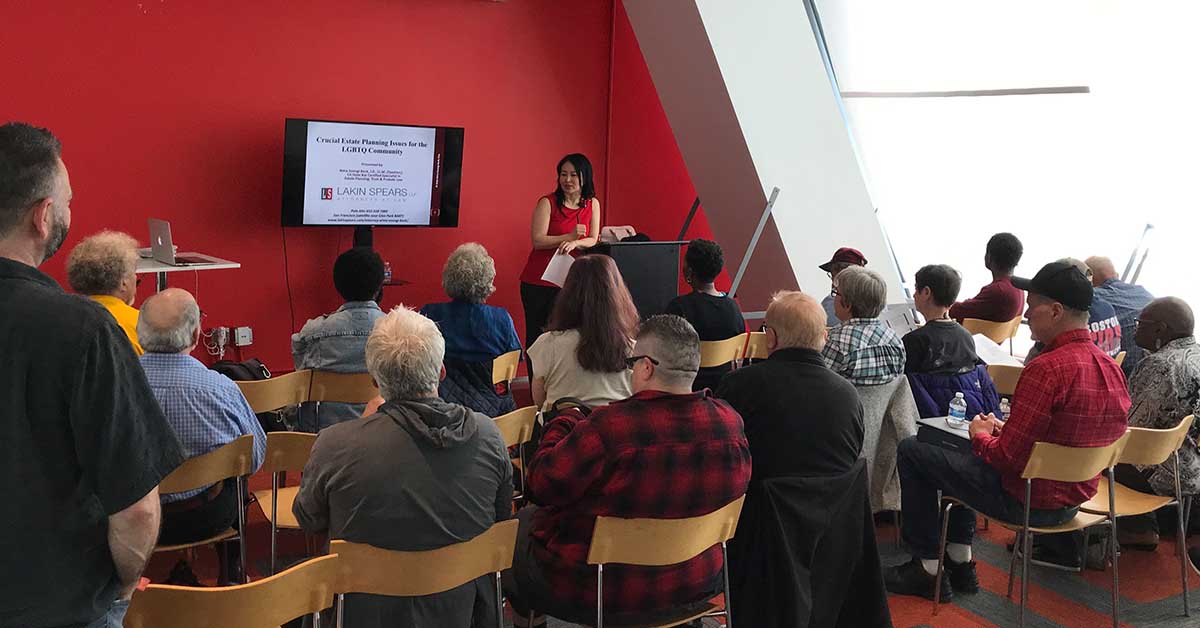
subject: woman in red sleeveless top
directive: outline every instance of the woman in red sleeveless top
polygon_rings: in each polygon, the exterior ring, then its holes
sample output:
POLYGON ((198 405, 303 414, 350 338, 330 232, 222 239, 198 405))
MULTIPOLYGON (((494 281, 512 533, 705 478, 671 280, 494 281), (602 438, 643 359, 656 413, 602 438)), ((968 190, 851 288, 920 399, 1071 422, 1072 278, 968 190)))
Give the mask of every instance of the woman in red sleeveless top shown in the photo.
POLYGON ((543 331, 560 287, 540 279, 555 252, 578 256, 597 244, 600 227, 600 202, 595 197, 592 167, 586 156, 576 153, 565 156, 558 164, 558 186, 554 193, 541 197, 533 213, 531 228, 532 249, 520 278, 520 293, 525 316, 525 347, 529 348, 543 331))

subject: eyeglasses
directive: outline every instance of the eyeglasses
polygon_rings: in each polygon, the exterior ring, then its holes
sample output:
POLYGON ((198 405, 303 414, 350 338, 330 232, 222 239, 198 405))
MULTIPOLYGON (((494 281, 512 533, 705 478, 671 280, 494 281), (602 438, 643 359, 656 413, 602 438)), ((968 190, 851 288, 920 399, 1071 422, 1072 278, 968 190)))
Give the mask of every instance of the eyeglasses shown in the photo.
POLYGON ((833 286, 832 288, 831 286, 831 295, 836 296, 840 295, 840 293, 837 287, 833 286))
POLYGON ((653 365, 657 366, 661 363, 654 358, 648 355, 637 355, 626 358, 625 362, 628 369, 632 369, 640 360, 645 359, 650 361, 653 365))

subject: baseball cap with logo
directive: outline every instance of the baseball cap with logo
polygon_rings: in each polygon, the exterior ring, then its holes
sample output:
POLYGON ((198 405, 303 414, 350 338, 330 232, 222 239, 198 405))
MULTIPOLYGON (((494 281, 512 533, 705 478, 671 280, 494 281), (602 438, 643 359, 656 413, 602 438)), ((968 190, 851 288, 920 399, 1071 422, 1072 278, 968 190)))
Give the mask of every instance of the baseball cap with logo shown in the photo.
POLYGON ((846 247, 842 247, 837 250, 829 261, 819 266, 820 269, 827 272, 831 272, 833 265, 840 263, 846 263, 852 265, 863 266, 867 265, 867 261, 861 252, 856 249, 846 247))
POLYGON ((1089 311, 1093 297, 1093 290, 1091 282, 1080 269, 1070 262, 1061 260, 1047 264, 1031 279, 1012 277, 1012 283, 1014 287, 1061 303, 1068 308, 1080 311, 1089 311))

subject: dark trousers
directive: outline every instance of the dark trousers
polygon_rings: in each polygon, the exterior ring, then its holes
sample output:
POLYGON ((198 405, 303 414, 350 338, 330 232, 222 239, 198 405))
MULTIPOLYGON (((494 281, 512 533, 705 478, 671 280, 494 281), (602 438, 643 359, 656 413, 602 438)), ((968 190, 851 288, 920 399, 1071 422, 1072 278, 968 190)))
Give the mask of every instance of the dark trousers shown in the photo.
MULTIPOLYGON (((1123 517, 1119 518, 1117 522, 1119 530, 1132 533, 1152 532, 1156 534, 1162 529, 1173 531, 1177 528, 1177 508, 1172 506, 1155 512, 1143 515, 1123 517)), ((1149 494, 1156 494, 1148 479, 1150 471, 1145 472, 1138 470, 1136 466, 1125 464, 1117 464, 1114 469, 1114 477, 1117 483, 1137 491, 1149 494)))
POLYGON ((520 295, 525 317, 525 345, 526 349, 534 344, 535 340, 540 336, 548 322, 557 296, 560 291, 557 287, 542 286, 521 282, 520 287, 520 295))
MULTIPOLYGON (((202 540, 216 535, 232 527, 237 528, 237 510, 238 506, 236 481, 227 479, 220 493, 195 508, 174 512, 169 504, 164 506, 159 541, 159 545, 183 544, 202 540)), ((241 567, 238 540, 216 544, 220 566, 220 580, 224 582, 234 582, 241 567)))
MULTIPOLYGON (((909 437, 899 444, 897 461, 902 492, 903 536, 917 558, 937 559, 940 530, 938 490, 945 496, 957 498, 987 516, 1017 523, 1024 522, 1024 505, 1003 488, 999 472, 972 454, 953 451, 909 437)), ((950 511, 947 538, 949 543, 972 544, 976 520, 975 513, 963 508, 955 508, 950 511)), ((1030 524, 1034 526, 1049 526, 1061 524, 1073 518, 1078 508, 1066 508, 1049 510, 1031 509, 1030 524)))

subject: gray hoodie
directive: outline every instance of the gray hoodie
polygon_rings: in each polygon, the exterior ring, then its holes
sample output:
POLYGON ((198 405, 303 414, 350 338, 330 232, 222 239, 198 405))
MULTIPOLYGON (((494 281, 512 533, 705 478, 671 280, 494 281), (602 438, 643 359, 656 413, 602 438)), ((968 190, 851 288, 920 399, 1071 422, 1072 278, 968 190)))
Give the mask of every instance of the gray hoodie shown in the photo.
MULTIPOLYGON (((512 467, 500 433, 492 419, 464 407, 435 399, 388 402, 375 415, 334 425, 321 431, 307 463, 293 511, 304 530, 313 533, 328 531, 330 538, 370 544, 384 549, 422 551, 469 540, 511 515, 512 467)), ((494 626, 494 591, 485 577, 481 587, 478 581, 438 595, 412 599, 359 596, 347 604, 347 626, 374 627, 385 616, 389 625, 449 628, 479 625, 481 612, 489 615, 494 626)))

